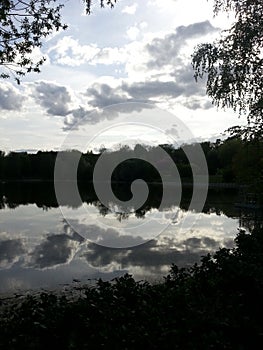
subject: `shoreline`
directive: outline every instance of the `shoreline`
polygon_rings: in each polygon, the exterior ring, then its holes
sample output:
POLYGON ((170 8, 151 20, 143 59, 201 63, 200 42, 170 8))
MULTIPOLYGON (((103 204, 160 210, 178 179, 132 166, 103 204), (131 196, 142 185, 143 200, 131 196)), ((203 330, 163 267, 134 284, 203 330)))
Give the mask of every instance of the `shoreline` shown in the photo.
MULTIPOLYGON (((208 182, 208 188, 212 188, 233 189, 240 189, 249 187, 249 184, 230 183, 222 182, 208 182)), ((23 184, 24 183, 28 184, 32 183, 51 183, 55 184, 53 180, 31 179, 12 180, 8 179, 9 180, 0 180, 0 184, 4 185, 5 184, 19 183, 23 184)), ((184 183, 184 181, 180 183, 182 184, 175 184, 176 185, 186 187, 191 187, 193 186, 193 182, 185 181, 184 183)), ((131 182, 123 181, 112 181, 109 183, 113 184, 128 184, 131 182)), ((147 184, 152 185, 162 185, 163 183, 162 182, 154 181, 148 181, 147 184)), ((90 180, 88 181, 78 181, 78 184, 86 184, 84 183, 92 184, 95 182, 90 180)), ((196 183, 195 186, 200 187, 206 187, 207 185, 206 183, 196 183)), ((174 185, 173 181, 166 181, 168 182, 164 182, 164 184, 168 185, 174 185)), ((97 183, 108 183, 110 182, 108 181, 94 181, 97 183)), ((59 182, 74 182, 76 181, 68 180, 62 180, 59 182)))

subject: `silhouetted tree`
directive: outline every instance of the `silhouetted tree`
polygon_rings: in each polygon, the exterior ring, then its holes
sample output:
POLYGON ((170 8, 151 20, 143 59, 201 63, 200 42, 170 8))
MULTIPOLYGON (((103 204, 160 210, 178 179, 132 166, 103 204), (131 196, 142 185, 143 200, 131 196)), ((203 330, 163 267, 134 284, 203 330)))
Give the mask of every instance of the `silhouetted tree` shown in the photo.
POLYGON ((220 38, 212 43, 207 43, 198 45, 192 57, 192 61, 196 79, 201 78, 205 75, 207 79, 207 95, 212 98, 213 103, 217 106, 222 107, 230 107, 239 112, 247 114, 248 124, 246 127, 237 126, 228 130, 234 134, 244 135, 246 137, 253 137, 262 138, 263 114, 263 81, 262 77, 263 65, 262 48, 263 50, 263 0, 214 0, 214 14, 216 15, 221 11, 234 11, 235 15, 235 21, 231 28, 222 32, 220 38))
MULTIPOLYGON (((53 32, 61 29, 65 30, 68 26, 62 23, 61 14, 61 9, 65 5, 59 4, 57 0, 18 0, 16 1, 8 0, 1 1, 0 16, 0 65, 1 67, 0 78, 9 78, 11 74, 19 84, 20 78, 30 72, 40 72, 40 67, 45 61, 44 57, 37 59, 32 55, 34 48, 41 47, 43 39, 53 32)), ((92 3, 92 0, 83 0, 86 8, 86 13, 90 15, 92 3)), ((100 0, 101 8, 106 4, 112 7, 116 0, 100 0)))

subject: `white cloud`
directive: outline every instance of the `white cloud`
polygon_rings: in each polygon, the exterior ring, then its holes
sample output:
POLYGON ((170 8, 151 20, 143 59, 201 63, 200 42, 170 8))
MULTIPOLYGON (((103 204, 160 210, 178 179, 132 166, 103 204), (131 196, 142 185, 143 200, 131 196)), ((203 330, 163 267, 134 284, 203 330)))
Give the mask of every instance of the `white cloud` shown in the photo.
POLYGON ((129 53, 126 47, 107 47, 102 49, 101 49, 91 61, 90 63, 93 65, 100 64, 108 65, 119 64, 123 64, 127 61, 129 57, 129 53))
POLYGON ((32 148, 50 148, 59 147, 59 137, 63 136, 62 127, 66 128, 84 118, 95 133, 99 131, 106 119, 99 114, 90 115, 95 110, 101 110, 109 104, 136 101, 152 102, 182 118, 200 135, 210 135, 209 129, 212 133, 223 131, 233 123, 237 124, 239 120, 234 118, 232 113, 219 112, 213 123, 208 122, 213 114, 217 113, 215 109, 210 109, 211 104, 205 94, 205 83, 195 83, 190 62, 190 58, 194 45, 205 40, 210 41, 213 36, 218 34, 214 27, 226 27, 228 22, 221 16, 217 18, 212 18, 212 4, 204 0, 197 1, 173 0, 150 0, 138 2, 128 1, 116 5, 113 10, 97 8, 90 16, 81 16, 82 5, 70 0, 63 9, 65 22, 69 24, 68 30, 46 38, 41 49, 37 48, 33 53, 35 60, 45 54, 48 60, 41 70, 42 83, 34 81, 36 74, 30 74, 21 80, 26 81, 29 87, 28 91, 4 81, 0 85, 0 111, 4 125, 1 125, 1 133, 6 135, 5 147, 32 148), (22 136, 18 138, 19 129, 30 129, 31 136, 22 136))
POLYGON ((131 40, 135 40, 139 35, 140 31, 138 27, 137 26, 133 26, 129 28, 128 27, 127 33, 127 37, 131 40))
MULTIPOLYGON (((194 23, 188 26, 180 26, 169 33, 154 37, 149 41, 135 41, 121 47, 106 47, 102 49, 97 48, 95 56, 89 61, 90 65, 102 64, 106 66, 123 64, 127 77, 108 81, 104 77, 89 85, 85 93, 80 94, 83 102, 69 108, 72 103, 71 95, 66 87, 58 84, 38 83, 35 88, 35 99, 41 106, 45 108, 48 114, 64 116, 64 130, 80 123, 97 124, 108 117, 97 112, 110 105, 136 101, 170 105, 180 104, 190 110, 209 109, 211 105, 205 96, 204 84, 195 84, 193 76, 193 72, 189 58, 184 57, 183 49, 188 41, 216 30, 209 21, 194 23)), ((63 45, 57 47, 57 52, 64 53, 69 43, 74 44, 79 49, 74 52, 85 52, 87 45, 82 46, 71 38, 66 37, 63 45)), ((135 28, 146 26, 142 23, 136 24, 135 28)), ((115 116, 111 115, 110 119, 118 117, 118 112, 115 116)))
POLYGON ((138 5, 136 2, 135 4, 128 6, 124 7, 122 11, 122 13, 128 14, 130 15, 134 15, 136 12, 138 5))
POLYGON ((137 39, 138 41, 138 38, 143 36, 144 32, 148 25, 147 22, 143 21, 139 23, 136 23, 132 26, 131 26, 127 29, 126 34, 128 39, 133 41, 137 39))
POLYGON ((83 45, 79 44, 78 40, 76 40, 69 36, 65 36, 57 42, 57 44, 49 49, 48 52, 51 57, 55 63, 62 65, 72 66, 72 67, 80 65, 91 61, 94 57, 100 50, 95 44, 87 45, 83 45))
POLYGON ((21 109, 22 107, 23 101, 25 100, 25 96, 23 96, 21 92, 10 83, 8 82, 0 82, 0 109, 7 110, 17 110, 17 111, 21 109))

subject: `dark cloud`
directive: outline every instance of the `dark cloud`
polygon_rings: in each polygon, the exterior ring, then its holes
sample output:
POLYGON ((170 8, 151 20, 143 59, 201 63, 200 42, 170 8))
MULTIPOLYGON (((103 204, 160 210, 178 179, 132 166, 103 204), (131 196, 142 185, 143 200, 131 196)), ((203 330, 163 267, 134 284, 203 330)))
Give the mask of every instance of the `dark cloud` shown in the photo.
POLYGON ((144 243, 146 242, 142 237, 138 236, 133 236, 125 234, 120 234, 120 232, 114 229, 110 228, 105 229, 97 225, 86 225, 80 222, 76 219, 71 219, 68 228, 71 232, 76 232, 82 237, 89 240, 94 242, 94 241, 103 246, 112 247, 129 247, 144 243))
POLYGON ((139 82, 129 84, 125 82, 121 85, 120 89, 128 94, 133 99, 141 99, 153 103, 159 98, 182 98, 181 103, 188 108, 194 110, 199 108, 206 109, 212 108, 211 102, 203 98, 206 96, 206 89, 205 82, 197 83, 195 81, 192 67, 189 63, 176 68, 175 68, 173 73, 170 74, 173 80, 164 82, 159 80, 139 82))
POLYGON ((181 247, 183 247, 188 250, 195 251, 202 249, 204 249, 208 251, 214 250, 219 247, 219 245, 217 241, 209 237, 205 237, 199 238, 195 237, 191 237, 181 243, 181 247))
POLYGON ((176 28, 176 33, 178 37, 182 40, 192 39, 196 37, 202 36, 213 32, 218 30, 219 29, 211 25, 210 21, 206 20, 207 21, 193 23, 187 26, 180 26, 176 28))
POLYGON ((24 100, 24 96, 17 91, 11 84, 0 84, 0 109, 9 110, 20 110, 22 106, 24 100))
POLYGON ((213 106, 213 104, 209 101, 207 101, 199 99, 194 99, 190 100, 187 100, 182 102, 183 105, 188 108, 193 110, 200 109, 207 110, 212 108, 213 106))
POLYGON ((114 111, 118 113, 129 113, 133 111, 139 111, 143 108, 151 108, 151 106, 143 106, 142 104, 151 102, 145 94, 133 94, 128 90, 128 85, 123 83, 123 84, 115 88, 113 88, 106 84, 95 84, 90 88, 86 91, 85 95, 89 98, 89 105, 95 108, 102 109, 111 106, 113 107, 111 109, 106 109, 105 112, 110 111, 110 114, 107 114, 107 119, 111 119, 115 118, 114 111), (116 105, 116 108, 113 106, 116 105))
POLYGON ((176 64, 178 56, 180 50, 185 44, 188 39, 193 39, 197 37, 211 33, 217 30, 215 27, 214 28, 208 20, 203 22, 196 23, 186 26, 180 26, 176 28, 175 32, 167 35, 163 38, 156 38, 149 44, 146 47, 151 56, 151 61, 150 59, 147 65, 150 68, 161 68, 166 65, 171 64, 176 64))
POLYGON ((70 116, 67 116, 64 120, 64 125, 63 130, 66 131, 72 129, 78 129, 79 125, 90 124, 96 124, 96 121, 93 114, 93 110, 89 110, 81 106, 80 107, 74 110, 72 110, 70 116))
POLYGON ((71 115, 65 118, 64 123, 64 131, 78 129, 79 126, 89 124, 91 125, 96 124, 104 120, 112 120, 118 117, 122 113, 128 114, 132 112, 139 112, 143 109, 154 108, 148 104, 134 103, 129 102, 125 102, 117 104, 119 105, 114 105, 107 109, 107 108, 99 110, 92 110, 86 109, 82 106, 75 110, 71 111, 71 115))
POLYGON ((190 64, 180 69, 173 81, 168 81, 164 82, 160 80, 130 83, 124 82, 119 86, 114 88, 106 84, 96 84, 87 90, 85 94, 88 99, 88 107, 80 107, 72 111, 64 120, 64 130, 68 130, 86 124, 96 124, 104 120, 112 120, 116 118, 122 113, 128 114, 134 112, 139 112, 143 109, 152 108, 159 98, 171 98, 175 99, 181 97, 188 98, 181 103, 191 109, 203 108, 207 109, 212 107, 211 103, 207 103, 207 101, 198 101, 196 97, 205 96, 205 86, 202 84, 197 84, 194 80, 192 68, 190 64))
POLYGON ((74 248, 74 242, 80 244, 84 240, 81 236, 76 233, 72 234, 74 235, 60 234, 49 235, 46 240, 36 247, 34 251, 31 253, 31 257, 29 265, 31 267, 43 269, 44 268, 66 263, 70 259, 72 252, 74 248))
POLYGON ((89 243, 89 250, 83 254, 83 256, 91 266, 96 267, 106 266, 114 263, 119 265, 123 268, 129 268, 132 266, 140 266, 146 269, 146 270, 151 269, 154 271, 161 270, 163 266, 170 266, 173 262, 179 266, 187 266, 200 261, 200 257, 219 247, 219 243, 209 237, 198 238, 193 237, 177 244, 175 248, 170 248, 175 246, 175 242, 172 238, 164 237, 164 241, 165 245, 160 246, 157 240, 152 240, 131 249, 116 249, 104 247, 93 243, 89 243))
POLYGON ((91 87, 87 89, 84 95, 87 97, 88 103, 88 107, 81 106, 76 109, 71 111, 71 115, 64 119, 64 130, 73 129, 85 124, 96 124, 104 120, 112 120, 118 117, 122 113, 128 114, 132 112, 139 112, 143 109, 152 108, 147 98, 130 96, 122 87, 113 88, 106 84, 100 84, 96 83, 91 87))
POLYGON ((175 79, 175 83, 179 86, 180 86, 183 92, 182 95, 186 97, 192 97, 195 95, 201 96, 205 96, 205 82, 200 82, 197 83, 194 78, 194 74, 193 69, 190 63, 189 63, 179 67, 181 68, 176 70, 170 75, 175 79))
POLYGON ((46 109, 47 113, 51 115, 62 116, 66 116, 69 112, 69 104, 71 101, 71 97, 69 92, 66 87, 57 85, 53 83, 45 82, 42 81, 35 84, 33 95, 34 99, 35 97, 36 102, 46 109))
MULTIPOLYGON (((146 101, 154 102, 158 97, 169 98, 173 98, 175 99, 181 97, 187 98, 185 103, 187 107, 193 109, 200 108, 204 107, 206 109, 211 107, 211 103, 207 103, 207 101, 202 101, 195 105, 192 101, 194 98, 196 102, 196 96, 200 97, 205 95, 205 85, 195 83, 192 67, 191 68, 190 64, 180 68, 182 69, 174 76, 174 81, 169 81, 165 82, 156 80, 129 84, 125 83, 121 85, 122 90, 129 94, 131 98, 136 99, 140 98, 146 101)), ((181 102, 184 104, 184 101, 181 102)))
POLYGON ((205 101, 201 102, 192 100, 194 96, 205 96, 205 84, 195 83, 193 70, 191 64, 183 60, 179 53, 180 49, 184 46, 188 39, 192 39, 218 30, 210 24, 212 23, 208 21, 177 27, 174 33, 167 35, 163 38, 156 38, 144 48, 150 53, 151 57, 147 64, 148 68, 156 68, 160 69, 166 65, 171 65, 172 69, 170 73, 171 81, 151 80, 133 83, 121 82, 118 87, 113 87, 105 83, 97 83, 88 88, 84 94, 87 98, 87 102, 85 106, 81 106, 70 111, 67 104, 70 102, 70 95, 65 87, 58 86, 53 84, 43 83, 39 83, 36 89, 38 102, 45 108, 49 114, 60 115, 66 116, 64 123, 64 130, 75 129, 80 125, 87 124, 96 124, 106 119, 111 120, 118 117, 120 113, 129 113, 140 110, 140 108, 147 108, 147 103, 155 103, 160 98, 171 98, 175 99, 181 97, 188 98, 182 102, 187 108, 194 109, 202 108, 207 109, 212 106, 205 101), (141 102, 146 103, 144 107, 139 107, 129 102, 141 102), (118 108, 105 108, 113 105, 118 105, 118 108))
MULTIPOLYGON (((159 80, 130 83, 122 82, 120 86, 113 88, 106 84, 101 85, 97 84, 87 90, 86 95, 90 98, 89 105, 95 108, 104 108, 115 104, 119 104, 119 109, 123 103, 122 113, 130 113, 132 109, 136 106, 128 103, 130 102, 145 103, 155 103, 159 97, 174 98, 182 97, 205 96, 205 85, 195 83, 193 72, 191 65, 187 64, 174 72, 173 75, 174 80, 168 81, 159 81, 159 80)), ((97 115, 96 117, 86 121, 94 123, 94 120, 99 119, 97 115)), ((205 101, 203 104, 205 108, 212 106, 205 101)), ((111 116, 112 120, 115 116, 113 113, 111 116)), ((189 101, 189 107, 191 107, 190 100, 189 101)))
POLYGON ((165 82, 159 81, 145 81, 147 82, 142 82, 130 84, 124 83, 122 85, 122 90, 128 93, 132 98, 137 99, 143 98, 141 99, 147 100, 158 97, 162 96, 173 97, 175 98, 184 93, 183 88, 179 85, 172 81, 165 82))
POLYGON ((16 260, 16 258, 25 253, 25 250, 21 239, 10 239, 6 240, 0 241, 0 265, 4 262, 11 263, 16 260))
POLYGON ((130 99, 126 96, 117 92, 118 90, 111 87, 107 84, 95 84, 90 88, 88 88, 85 94, 87 97, 91 98, 89 101, 89 105, 96 108, 102 108, 115 104, 117 104, 125 102, 130 102, 130 99))

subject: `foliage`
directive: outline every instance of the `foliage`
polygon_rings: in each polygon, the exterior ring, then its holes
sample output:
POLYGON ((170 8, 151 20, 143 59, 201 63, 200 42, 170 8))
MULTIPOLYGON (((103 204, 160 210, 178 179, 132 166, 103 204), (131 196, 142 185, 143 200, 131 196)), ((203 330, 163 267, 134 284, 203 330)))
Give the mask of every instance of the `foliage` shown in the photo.
MULTIPOLYGON (((111 6, 109 7, 113 8, 115 3, 118 1, 116 0, 100 0, 100 5, 102 9, 103 7, 104 9, 105 5, 111 6)), ((93 1, 91 0, 83 0, 86 4, 86 13, 89 14, 91 13, 91 7, 92 9, 93 1)))
MULTIPOLYGON (((263 184, 263 143, 258 141, 256 139, 252 142, 243 142, 241 146, 238 150, 233 158, 232 164, 234 173, 238 174, 240 182, 244 183, 248 183, 252 185, 259 183, 263 184)), ((263 187, 260 191, 262 192, 263 187)))
POLYGON ((131 349, 144 347, 150 349, 242 349, 261 348, 263 329, 262 317, 263 299, 263 230, 256 230, 250 235, 241 230, 236 239, 236 246, 233 250, 220 249, 213 255, 204 256, 200 265, 195 265, 187 269, 172 265, 170 273, 162 283, 152 285, 145 281, 135 281, 129 273, 110 282, 98 280, 96 286, 84 285, 73 286, 62 294, 44 291, 7 301, 2 300, 2 306, 0 314, 0 346, 4 349, 44 349, 48 348, 71 349, 107 348, 112 349, 131 349))
MULTIPOLYGON (((250 184, 263 181, 263 161, 262 156, 263 144, 262 140, 257 139, 246 141, 239 137, 231 137, 223 141, 218 139, 216 142, 201 142, 200 145, 206 157, 211 183, 214 175, 220 177, 223 182, 237 182, 245 184, 250 184)), ((145 148, 137 143, 133 151, 128 146, 124 147, 117 151, 112 151, 106 150, 105 159, 109 164, 115 160, 118 165, 113 172, 112 177, 112 181, 130 183, 139 178, 143 179, 147 182, 161 182, 160 175, 153 165, 156 158, 156 147, 151 147, 145 148), (125 154, 126 161, 117 162, 125 154), (142 156, 142 151, 145 160, 133 158, 142 156)), ((53 181, 54 168, 57 152, 51 151, 47 152, 39 151, 35 154, 29 154, 25 152, 18 153, 14 152, 7 154, 0 152, 0 179, 5 180, 29 180, 36 179, 53 181)), ((171 145, 160 145, 171 158, 175 164, 183 181, 188 183, 192 181, 192 174, 191 165, 184 151, 185 147, 194 148, 197 144, 185 145, 176 149, 171 145)), ((78 181, 92 181, 94 167, 100 154, 94 154, 91 152, 80 154, 80 161, 78 167, 78 181)), ((72 153, 77 152, 73 150, 65 152, 65 156, 70 159, 72 153)), ((166 163, 158 158, 159 165, 165 170, 166 163)))
POLYGON ((207 77, 207 94, 211 97, 214 104, 220 107, 231 107, 236 111, 247 114, 248 126, 244 128, 236 127, 230 130, 233 133, 247 137, 252 136, 262 136, 263 108, 263 97, 262 93, 263 87, 262 73, 263 67, 263 59, 262 55, 263 51, 263 2, 259 0, 214 0, 214 14, 216 15, 221 11, 233 11, 235 15, 235 20, 231 28, 222 32, 220 38, 212 43, 201 44, 197 46, 192 57, 192 62, 195 73, 196 80, 206 75, 207 77))
MULTIPOLYGON (((56 0, 2 0, 0 12, 0 65, 2 69, 0 76, 2 78, 9 78, 11 74, 19 84, 20 78, 30 72, 40 72, 40 66, 45 62, 45 57, 35 58, 34 50, 41 47, 43 39, 53 32, 66 29, 67 25, 62 23, 61 14, 61 10, 64 5, 56 0)), ((84 0, 87 15, 91 12, 92 1, 84 0)), ((105 1, 101 0, 99 5, 103 8, 105 4, 112 7, 116 1, 105 1)))
POLYGON ((32 55, 34 49, 41 46, 42 40, 55 30, 66 29, 66 26, 62 24, 61 19, 60 12, 62 5, 55 6, 56 1, 50 0, 46 1, 40 0, 18 1, 5 1, 1 1, 0 20, 1 25, 0 30, 0 65, 7 69, 1 75, 2 78, 9 78, 12 73, 18 83, 20 77, 32 71, 39 72, 41 66, 46 59, 43 57, 35 61, 32 55))

